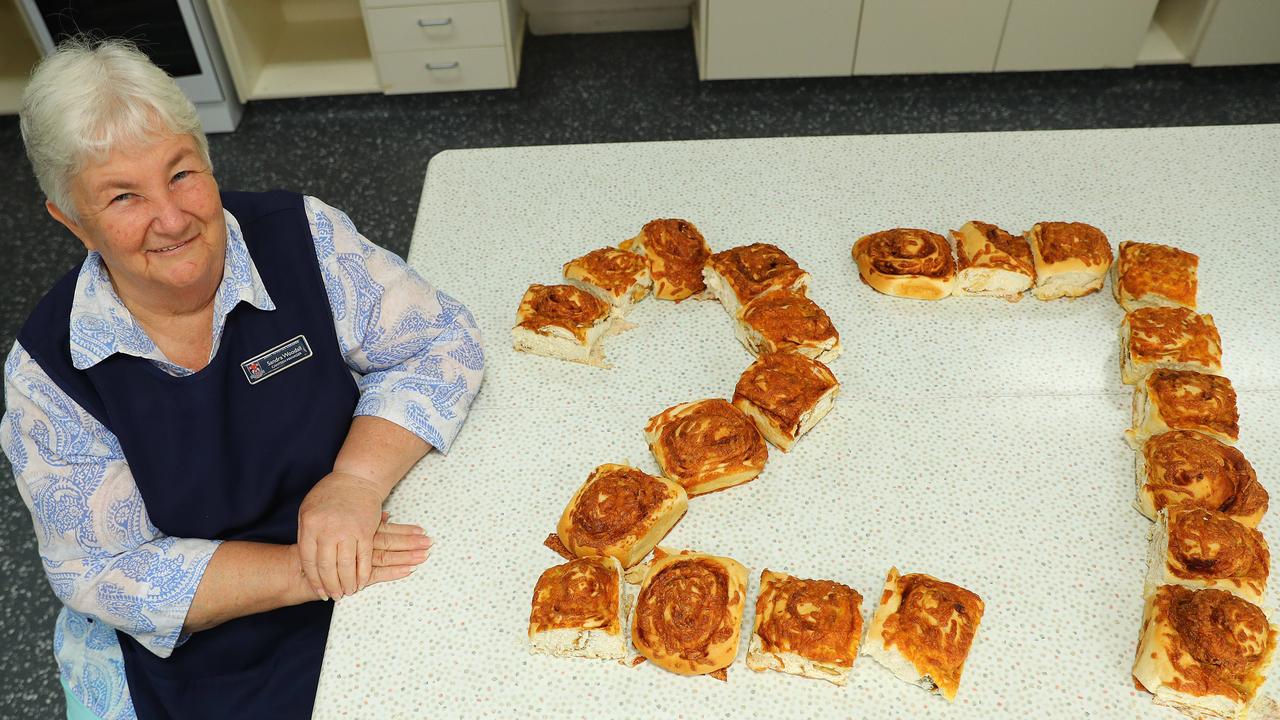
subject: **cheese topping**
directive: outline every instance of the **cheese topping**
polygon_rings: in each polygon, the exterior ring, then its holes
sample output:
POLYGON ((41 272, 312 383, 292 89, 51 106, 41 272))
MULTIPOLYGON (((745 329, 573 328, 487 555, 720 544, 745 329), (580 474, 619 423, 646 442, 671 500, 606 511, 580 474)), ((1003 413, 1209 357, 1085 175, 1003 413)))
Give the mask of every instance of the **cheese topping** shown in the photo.
POLYGON ((1131 361, 1140 363, 1165 362, 1198 364, 1207 368, 1221 369, 1221 341, 1211 315, 1201 315, 1183 307, 1144 307, 1127 314, 1124 321, 1129 327, 1128 351, 1131 361))
POLYGON ((1051 264, 1073 259, 1078 260, 1090 267, 1109 267, 1113 259, 1112 249, 1105 234, 1096 227, 1084 223, 1072 222, 1045 222, 1035 224, 1030 234, 1031 239, 1044 263, 1051 264))
POLYGON ((860 255, 869 258, 871 270, 880 274, 895 277, 922 277, 949 280, 955 276, 955 266, 950 245, 944 237, 926 230, 907 228, 897 228, 874 233, 861 238, 855 244, 853 250, 855 261, 860 255))
POLYGON ((598 298, 585 291, 570 285, 555 285, 547 286, 535 284, 528 289, 522 299, 518 312, 517 325, 544 335, 552 335, 556 329, 568 332, 581 343, 586 341, 590 329, 609 316, 610 306, 598 298))
POLYGON ((656 433, 654 454, 665 475, 689 489, 698 487, 709 479, 746 470, 762 471, 767 459, 767 448, 753 421, 724 399, 709 399, 671 407, 649 420, 645 430, 646 434, 656 433))
POLYGON ((1146 381, 1148 396, 1167 426, 1172 429, 1200 430, 1215 433, 1233 440, 1238 437, 1238 416, 1235 392, 1229 379, 1219 376, 1187 371, 1161 369, 1151 373, 1146 381))
POLYGON ((956 241, 956 251, 959 271, 974 268, 995 268, 1026 275, 1034 279, 1035 275, 1031 251, 1027 240, 1021 236, 1015 236, 994 225, 978 221, 971 221, 952 233, 956 241))
POLYGON ((839 335, 826 312, 802 293, 789 290, 780 290, 757 297, 742 308, 741 319, 764 338, 766 350, 778 351, 806 347, 821 347, 838 341, 839 335))
POLYGON ((1181 430, 1175 430, 1151 437, 1142 447, 1147 473, 1144 489, 1153 496, 1155 510, 1181 503, 1189 503, 1221 512, 1238 519, 1258 516, 1265 512, 1269 499, 1266 489, 1259 483, 1254 469, 1239 450, 1200 433, 1181 430))
POLYGON ((634 468, 623 465, 606 464, 595 469, 576 498, 565 529, 570 537, 562 538, 577 554, 584 554, 583 550, 601 550, 630 537, 642 536, 655 519, 655 513, 672 495, 672 487, 663 481, 634 468))
POLYGON ((1263 611, 1256 606, 1226 591, 1214 589, 1194 590, 1178 585, 1165 585, 1158 588, 1151 621, 1156 623, 1159 631, 1159 649, 1167 658, 1176 676, 1165 682, 1171 690, 1195 696, 1220 695, 1237 702, 1249 702, 1264 680, 1261 673, 1275 647, 1275 631, 1271 628, 1263 611))
POLYGON ((761 637, 763 651, 769 653, 795 653, 815 662, 847 668, 853 665, 862 631, 861 595, 848 586, 828 580, 807 580, 765 570, 762 575, 761 590, 756 603, 755 633, 761 637))
POLYGON ((638 281, 645 275, 648 269, 648 261, 638 254, 615 248, 601 248, 593 251, 564 265, 564 274, 566 278, 581 280, 601 288, 616 298, 622 296, 638 281))
POLYGON ((1140 299, 1152 295, 1162 297, 1177 304, 1192 308, 1196 308, 1198 256, 1169 246, 1125 241, 1120 244, 1117 277, 1120 289, 1131 298, 1140 299))
POLYGON ((1180 506, 1167 510, 1168 541, 1166 563, 1168 571, 1175 577, 1187 580, 1226 580, 1241 588, 1247 588, 1259 597, 1264 592, 1269 572, 1269 551, 1264 538, 1258 531, 1244 526, 1222 513, 1192 506, 1180 506))
POLYGON ((632 632, 637 649, 648 658, 673 671, 694 674, 705 673, 731 664, 735 653, 725 651, 730 644, 736 650, 742 611, 745 600, 743 590, 734 582, 727 564, 735 561, 695 554, 671 556, 659 561, 646 579, 637 598, 632 632), (718 661, 713 655, 727 655, 727 661, 718 661))
POLYGON ((733 402, 737 406, 742 399, 748 401, 767 417, 788 437, 795 438, 804 415, 815 407, 819 399, 838 384, 834 375, 826 365, 795 352, 771 352, 762 354, 741 376, 734 391, 733 402))
POLYGON ((897 607, 884 621, 882 631, 885 648, 895 647, 923 675, 927 675, 948 697, 955 697, 964 664, 984 612, 984 603, 978 595, 959 586, 922 574, 911 574, 900 576, 892 569, 881 601, 882 605, 898 599, 897 607))
POLYGON ((679 219, 659 219, 646 223, 639 238, 648 260, 654 283, 654 296, 661 299, 676 300, 685 299, 705 289, 702 270, 711 254, 710 249, 702 235, 692 223, 679 219))
POLYGON ((707 264, 725 279, 741 305, 766 292, 786 288, 802 287, 808 276, 793 259, 775 245, 763 243, 754 243, 711 255, 707 264))
POLYGON ((530 618, 529 634, 558 629, 602 629, 613 635, 621 633, 621 620, 618 614, 620 585, 620 577, 611 559, 598 557, 574 559, 568 563, 550 568, 543 572, 535 587, 530 618))

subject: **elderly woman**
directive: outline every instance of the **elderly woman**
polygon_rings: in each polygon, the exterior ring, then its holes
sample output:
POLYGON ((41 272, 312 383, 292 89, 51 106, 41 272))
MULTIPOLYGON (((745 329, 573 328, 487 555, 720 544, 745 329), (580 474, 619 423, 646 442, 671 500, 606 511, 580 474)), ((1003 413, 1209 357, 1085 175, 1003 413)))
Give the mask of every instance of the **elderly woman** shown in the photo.
POLYGON ((71 718, 310 718, 332 603, 371 584, 404 577, 425 560, 431 542, 417 526, 389 524, 380 507, 395 483, 432 447, 446 453, 482 380, 483 356, 475 323, 468 310, 359 234, 346 215, 313 198, 291 193, 220 193, 194 108, 171 79, 127 43, 66 44, 38 65, 25 94, 21 131, 49 213, 83 243, 89 255, 46 294, 22 328, 5 365, 6 410, 0 437, 33 520, 48 581, 63 604, 53 639, 71 718))

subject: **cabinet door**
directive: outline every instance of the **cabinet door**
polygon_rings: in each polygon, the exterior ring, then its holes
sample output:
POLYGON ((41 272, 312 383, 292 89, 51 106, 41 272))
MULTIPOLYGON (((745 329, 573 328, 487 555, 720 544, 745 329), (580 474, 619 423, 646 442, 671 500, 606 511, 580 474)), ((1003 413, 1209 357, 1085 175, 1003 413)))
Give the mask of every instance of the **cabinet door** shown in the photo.
POLYGON ((1276 63, 1280 62, 1280 3, 1275 0, 1219 0, 1206 26, 1197 51, 1192 61, 1196 66, 1276 63))
POLYGON ((833 76, 848 76, 852 71, 861 0, 704 0, 706 69, 706 79, 833 76))
POLYGON ((994 66, 1010 0, 868 0, 864 0, 854 71, 857 75, 874 74, 972 72, 990 72, 994 66))
POLYGON ((1134 66, 1157 5, 1157 0, 1012 0, 996 64, 996 71, 1113 68, 1128 68, 1134 66))

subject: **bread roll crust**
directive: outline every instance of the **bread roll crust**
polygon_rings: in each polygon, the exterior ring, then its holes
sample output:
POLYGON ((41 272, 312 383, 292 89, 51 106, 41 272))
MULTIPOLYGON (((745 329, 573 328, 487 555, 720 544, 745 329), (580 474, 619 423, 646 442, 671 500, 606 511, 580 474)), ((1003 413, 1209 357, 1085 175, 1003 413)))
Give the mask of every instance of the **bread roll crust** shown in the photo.
POLYGON ((566 549, 580 557, 602 555, 616 558, 625 569, 634 566, 654 548, 687 511, 687 494, 682 486, 665 478, 655 477, 627 465, 605 464, 596 468, 575 493, 563 512, 557 526, 557 533, 566 549))
POLYGON ((1259 607, 1227 592, 1215 589, 1195 590, 1178 585, 1163 585, 1147 597, 1141 633, 1133 669, 1133 678, 1140 688, 1152 693, 1156 704, 1171 706, 1193 716, 1231 718, 1243 717, 1263 682, 1275 648, 1276 630, 1259 607))
POLYGON ((1186 308, 1144 307, 1126 314, 1121 323, 1121 364, 1122 382, 1134 385, 1155 369, 1191 370, 1211 374, 1222 374, 1221 340, 1211 315, 1200 315, 1186 308))
POLYGON ((1229 378, 1190 371, 1160 369, 1152 372, 1135 389, 1133 405, 1134 426, 1126 432, 1126 437, 1136 449, 1150 437, 1171 430, 1190 430, 1203 433, 1228 444, 1234 444, 1239 434, 1236 394, 1229 378))
POLYGON ((1030 246, 1036 275, 1036 283, 1032 294, 1042 300, 1085 296, 1101 289, 1113 260, 1113 253, 1107 237, 1097 227, 1077 222, 1044 222, 1035 224, 1026 236, 1030 246))
POLYGON ((834 375, 826 365, 796 352, 763 353, 740 377, 733 395, 733 405, 753 420, 761 434, 771 443, 786 453, 800 437, 810 429, 829 412, 840 387, 834 375))
POLYGON ((665 476, 682 485, 690 497, 738 485, 754 479, 764 468, 768 455, 767 446, 753 422, 726 400, 716 398, 685 403, 674 406, 651 418, 645 428, 645 436, 654 457, 665 476))
POLYGON ((924 574, 900 575, 897 568, 890 568, 880 602, 869 629, 864 651, 905 681, 922 686, 953 701, 957 692, 964 666, 981 621, 985 606, 981 598, 969 590, 924 574))
POLYGON ((616 248, 600 248, 564 264, 563 273, 568 283, 587 291, 608 303, 619 313, 624 314, 635 304, 647 295, 652 285, 647 259, 641 255, 616 248))
POLYGON ((756 297, 743 306, 739 313, 736 328, 738 338, 749 351, 756 355, 767 352, 793 351, 825 363, 833 362, 841 352, 840 337, 826 312, 805 295, 791 290, 779 290, 756 297))
POLYGON ((959 230, 950 231, 956 248, 957 270, 953 293, 957 297, 999 297, 1014 303, 1021 299, 1021 294, 1033 285, 1035 277, 1034 263, 1027 240, 1021 236, 1015 236, 994 225, 978 221, 969 221, 959 230))
POLYGON ((1156 519, 1157 512, 1167 506, 1189 504, 1222 512, 1248 527, 1255 527, 1266 512, 1269 502, 1268 492, 1259 482, 1254 468, 1239 450, 1201 433, 1184 430, 1175 430, 1155 435, 1147 440, 1136 455, 1136 473, 1139 510, 1150 519, 1156 519))
POLYGON ((684 675, 706 674, 728 667, 736 657, 746 596, 747 570, 740 563, 728 558, 699 553, 686 553, 654 559, 642 584, 632 613, 632 642, 639 653, 655 664, 671 672, 684 675))
POLYGON ((1118 303, 1128 312, 1144 307, 1185 307, 1193 311, 1197 308, 1198 272, 1198 256, 1167 245, 1122 241, 1120 245, 1113 278, 1113 293, 1118 303))
POLYGON ((863 624, 861 613, 862 596, 850 587, 829 580, 807 580, 765 569, 761 575, 761 588, 756 602, 753 632, 747 656, 747 666, 756 671, 772 670, 824 680, 843 686, 858 652, 863 624))
POLYGON ((625 656, 622 628, 622 568, 615 558, 598 556, 577 559, 545 570, 536 584, 531 606, 528 634, 532 652, 567 657, 585 657, 619 659, 625 656))
POLYGON ((647 257, 653 282, 653 293, 655 298, 664 300, 681 301, 704 291, 703 269, 711 253, 705 238, 693 223, 682 219, 657 219, 645 224, 640 233, 620 245, 621 249, 641 253, 647 257))
POLYGON ((1145 588, 1147 594, 1154 592, 1160 585, 1175 584, 1195 589, 1215 588, 1227 591, 1256 605, 1262 604, 1269 574, 1270 549, 1261 533, 1245 526, 1223 513, 1194 506, 1178 505, 1160 510, 1149 552, 1149 567, 1145 588))
POLYGON ((951 295, 955 280, 955 264, 950 246, 943 236, 923 229, 907 228, 896 228, 866 235, 858 239, 853 246, 852 255, 862 281, 877 291, 887 295, 924 300, 938 300, 951 295))

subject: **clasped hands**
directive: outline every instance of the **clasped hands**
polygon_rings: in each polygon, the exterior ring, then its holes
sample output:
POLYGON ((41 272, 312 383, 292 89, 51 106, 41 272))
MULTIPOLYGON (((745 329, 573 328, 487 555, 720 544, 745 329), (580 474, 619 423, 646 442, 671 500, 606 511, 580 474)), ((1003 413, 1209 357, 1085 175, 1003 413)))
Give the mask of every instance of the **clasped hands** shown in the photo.
POLYGON ((387 522, 388 514, 380 510, 386 493, 374 482, 349 473, 334 471, 318 482, 306 496, 299 509, 298 540, 297 548, 302 572, 319 599, 338 599, 355 593, 371 584, 399 579, 411 574, 429 555, 432 541, 420 526, 387 522))

